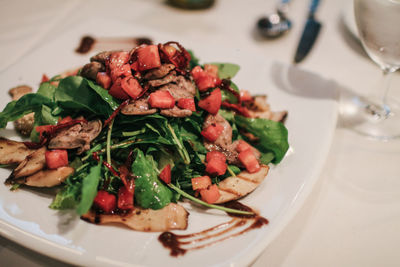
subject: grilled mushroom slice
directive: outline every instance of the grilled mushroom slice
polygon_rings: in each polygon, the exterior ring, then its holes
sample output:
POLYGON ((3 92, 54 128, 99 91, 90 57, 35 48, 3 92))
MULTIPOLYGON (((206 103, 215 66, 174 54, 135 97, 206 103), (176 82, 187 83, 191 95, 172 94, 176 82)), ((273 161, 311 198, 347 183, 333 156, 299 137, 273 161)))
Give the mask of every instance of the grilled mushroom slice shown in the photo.
POLYGON ((28 155, 13 171, 7 181, 14 179, 31 175, 41 170, 46 166, 46 162, 45 157, 46 147, 42 147, 37 150, 31 154, 28 155))
POLYGON ((97 214, 93 211, 89 211, 80 218, 89 222, 98 224, 117 223, 121 223, 134 230, 149 232, 159 232, 176 229, 180 229, 182 230, 187 228, 189 213, 181 206, 172 202, 170 204, 161 209, 157 210, 136 208, 130 213, 126 215, 110 214, 97 214))
POLYGON ((236 176, 232 176, 225 179, 218 184, 220 194, 220 198, 215 203, 224 203, 229 201, 238 199, 245 196, 257 188, 258 186, 264 179, 268 173, 269 169, 268 165, 261 165, 261 169, 255 173, 249 173, 245 170, 236 176))
POLYGON ((76 153, 80 154, 89 149, 91 141, 97 137, 100 133, 102 129, 102 122, 99 120, 94 120, 87 123, 82 123, 76 124, 70 127, 59 131, 55 137, 51 139, 48 145, 49 149, 78 149, 76 153))
POLYGON ((60 184, 66 180, 70 175, 74 173, 74 168, 70 167, 60 167, 58 168, 53 170, 45 169, 47 170, 42 170, 30 176, 23 178, 18 179, 16 182, 17 183, 23 184, 34 187, 52 187, 60 184))
POLYGON ((34 152, 34 150, 32 150, 25 146, 26 145, 22 142, 15 141, 0 137, 0 164, 8 164, 6 165, 14 164, 18 164, 22 162, 28 155, 34 152))

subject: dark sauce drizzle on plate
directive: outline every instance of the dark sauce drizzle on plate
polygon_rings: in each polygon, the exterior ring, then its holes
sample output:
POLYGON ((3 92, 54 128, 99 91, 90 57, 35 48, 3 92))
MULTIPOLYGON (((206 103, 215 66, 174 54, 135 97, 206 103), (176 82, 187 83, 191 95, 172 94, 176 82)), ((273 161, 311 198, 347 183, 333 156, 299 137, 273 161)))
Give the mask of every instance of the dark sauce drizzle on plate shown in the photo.
MULTIPOLYGON (((187 251, 204 248, 245 233, 251 230, 259 228, 269 223, 267 219, 258 215, 240 215, 228 213, 232 218, 230 221, 223 223, 196 233, 181 235, 172 233, 168 231, 161 234, 158 239, 163 245, 170 250, 170 256, 177 256, 184 255, 187 251)), ((254 211, 249 207, 237 201, 231 201, 224 204, 225 207, 227 207, 245 211, 254 211)))
POLYGON ((101 46, 108 47, 114 47, 114 49, 118 49, 120 46, 124 46, 128 45, 133 48, 140 45, 145 44, 149 45, 153 43, 151 39, 147 37, 128 38, 126 37, 109 37, 95 38, 91 36, 83 36, 80 41, 79 46, 74 51, 81 54, 85 54, 91 51, 96 45, 101 46))

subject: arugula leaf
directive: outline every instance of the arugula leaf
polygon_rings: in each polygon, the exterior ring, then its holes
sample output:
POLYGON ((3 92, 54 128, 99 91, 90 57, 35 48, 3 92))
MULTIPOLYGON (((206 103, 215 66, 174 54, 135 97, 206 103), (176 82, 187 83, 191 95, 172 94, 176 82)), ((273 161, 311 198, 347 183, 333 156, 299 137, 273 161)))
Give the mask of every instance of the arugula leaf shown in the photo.
POLYGON ((37 142, 39 141, 39 133, 35 130, 36 126, 43 125, 53 125, 57 124, 58 120, 59 117, 52 114, 52 112, 51 108, 45 105, 43 105, 41 109, 35 112, 34 117, 34 123, 33 128, 31 132, 30 137, 32 141, 37 142))
POLYGON ((145 157, 142 151, 136 148, 136 155, 135 160, 132 165, 132 173, 137 177, 135 180, 135 199, 137 203, 143 208, 160 209, 169 204, 173 198, 173 194, 170 189, 161 182, 158 178, 157 174, 154 169, 155 164, 153 159, 151 156, 145 157))
POLYGON ((6 127, 7 123, 11 121, 14 121, 29 113, 34 112, 40 109, 44 104, 51 107, 55 104, 50 99, 40 94, 27 94, 23 96, 18 100, 8 103, 4 110, 0 114, 0 128, 6 127))
POLYGON ((88 80, 82 77, 78 76, 70 76, 61 80, 57 89, 55 93, 55 100, 62 108, 71 109, 75 111, 80 110, 85 110, 93 113, 97 115, 102 115, 108 117, 113 111, 112 106, 114 106, 113 102, 108 102, 103 99, 98 93, 89 86, 88 80), (106 103, 109 105, 104 105, 106 103))
POLYGON ((86 80, 89 86, 110 106, 113 110, 117 109, 120 104, 116 101, 116 99, 111 96, 108 92, 109 91, 96 84, 92 81, 90 80, 86 80))
POLYGON ((79 203, 77 207, 77 212, 80 216, 81 215, 85 214, 90 208, 96 195, 98 190, 97 190, 99 182, 101 178, 101 165, 102 159, 100 159, 99 163, 95 166, 91 167, 87 176, 83 179, 82 184, 81 198, 79 203))
POLYGON ((262 152, 266 152, 270 151, 274 153, 274 159, 271 161, 276 164, 280 162, 283 158, 287 151, 289 147, 288 140, 288 132, 285 126, 280 122, 258 118, 248 118, 241 116, 235 116, 235 121, 238 126, 245 129, 249 132, 260 138, 260 141, 254 146, 262 152))
POLYGON ((234 77, 236 75, 240 68, 240 66, 236 64, 230 63, 208 63, 218 67, 218 75, 220 79, 230 79, 234 77))
POLYGON ((54 101, 54 94, 57 87, 49 82, 46 82, 41 84, 37 92, 37 94, 39 94, 48 98, 54 101))
POLYGON ((75 207, 77 203, 76 200, 77 195, 78 195, 80 190, 80 186, 66 186, 59 192, 57 194, 55 198, 51 204, 50 204, 49 208, 59 210, 71 209, 75 207))

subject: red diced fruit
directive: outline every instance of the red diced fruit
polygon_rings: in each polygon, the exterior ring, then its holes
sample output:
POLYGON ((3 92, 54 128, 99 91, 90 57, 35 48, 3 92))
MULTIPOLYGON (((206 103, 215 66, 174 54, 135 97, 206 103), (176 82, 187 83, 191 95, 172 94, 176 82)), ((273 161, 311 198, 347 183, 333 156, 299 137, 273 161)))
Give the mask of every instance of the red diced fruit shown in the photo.
POLYGON ((198 102, 198 106, 203 109, 207 111, 211 114, 216 115, 220 109, 222 98, 221 92, 219 88, 218 88, 213 91, 210 95, 203 99, 198 102))
POLYGON ((210 204, 215 203, 220 197, 220 195, 219 190, 217 185, 214 184, 205 189, 200 190, 201 199, 206 202, 210 204))
POLYGON ((129 95, 122 89, 121 84, 121 78, 118 78, 112 85, 108 92, 109 92, 110 95, 118 99, 124 100, 129 99, 129 95))
POLYGON ((96 78, 96 82, 105 89, 109 89, 111 85, 111 77, 105 72, 98 72, 96 78))
POLYGON ((240 90, 240 100, 243 101, 248 101, 252 100, 252 97, 250 93, 246 90, 240 90))
POLYGON ((124 64, 118 67, 114 67, 116 68, 111 69, 110 74, 111 72, 111 77, 112 81, 114 81, 120 77, 124 78, 122 77, 132 76, 131 68, 129 64, 124 64))
POLYGON ((46 151, 45 154, 46 164, 49 169, 56 169, 60 167, 67 166, 68 164, 68 152, 65 150, 48 150, 50 151, 46 151))
POLYGON ((171 183, 171 165, 169 164, 167 165, 166 165, 160 173, 159 176, 161 180, 168 184, 171 183))
POLYGON ((213 158, 212 160, 207 162, 205 171, 209 174, 212 175, 221 175, 225 174, 227 168, 227 164, 226 163, 223 159, 219 158, 213 158))
POLYGON ((208 90, 210 88, 212 88, 216 86, 216 78, 211 75, 203 70, 200 66, 196 66, 196 67, 192 69, 191 73, 195 82, 195 83, 198 88, 200 92, 204 92, 208 90))
POLYGON ((117 205, 117 201, 115 195, 111 194, 106 191, 102 190, 99 190, 93 202, 93 205, 97 208, 105 212, 106 213, 110 213, 116 209, 117 205))
POLYGON ((130 57, 129 52, 123 51, 119 52, 113 52, 110 56, 108 61, 107 61, 109 69, 112 70, 120 67, 128 62, 130 57))
POLYGON ((226 157, 222 152, 216 151, 211 151, 206 154, 206 161, 209 162, 215 159, 220 160, 222 160, 224 162, 226 161, 226 157))
POLYGON ((236 147, 236 151, 240 153, 241 152, 249 149, 252 150, 253 148, 252 146, 245 141, 243 140, 239 140, 237 145, 236 147))
POLYGON ((161 62, 158 47, 155 45, 149 45, 140 47, 136 50, 137 56, 137 67, 138 71, 142 71, 150 69, 157 68, 161 66, 161 62))
POLYGON ((131 76, 127 76, 121 80, 121 87, 123 91, 127 94, 133 99, 134 99, 138 98, 141 94, 143 90, 143 89, 140 84, 135 78, 131 76))
POLYGON ((204 66, 204 70, 205 72, 213 77, 219 78, 218 77, 218 67, 215 65, 209 64, 205 64, 204 66))
POLYGON ((195 177, 191 179, 192 184, 192 188, 193 190, 197 190, 206 189, 212 184, 211 179, 209 176, 201 176, 199 177, 195 177))
POLYGON ((201 135, 206 139, 211 142, 215 142, 221 134, 223 132, 224 128, 222 125, 218 124, 211 124, 211 125, 202 130, 201 135))
POLYGON ((246 170, 250 173, 254 173, 260 170, 260 165, 254 153, 250 148, 239 153, 238 158, 241 163, 245 166, 246 170))
POLYGON ((129 210, 134 208, 134 191, 129 190, 124 186, 123 186, 119 188, 118 195, 118 201, 117 205, 119 209, 124 210, 129 210))
POLYGON ((194 99, 188 98, 180 98, 178 101, 177 105, 179 108, 186 109, 193 111, 193 112, 197 110, 196 109, 194 99))
POLYGON ((150 94, 149 101, 148 101, 152 108, 159 108, 164 109, 173 108, 175 104, 175 101, 171 94, 167 91, 160 91, 160 90, 150 94))

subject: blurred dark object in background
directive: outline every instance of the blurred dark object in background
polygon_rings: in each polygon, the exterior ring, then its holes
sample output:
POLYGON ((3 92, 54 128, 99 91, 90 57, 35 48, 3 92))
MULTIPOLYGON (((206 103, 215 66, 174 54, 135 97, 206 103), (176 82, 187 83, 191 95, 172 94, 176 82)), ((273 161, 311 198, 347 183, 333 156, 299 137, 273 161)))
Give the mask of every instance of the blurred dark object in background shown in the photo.
POLYGON ((184 9, 205 9, 210 7, 214 4, 215 0, 167 0, 166 2, 170 5, 176 7, 184 9))

